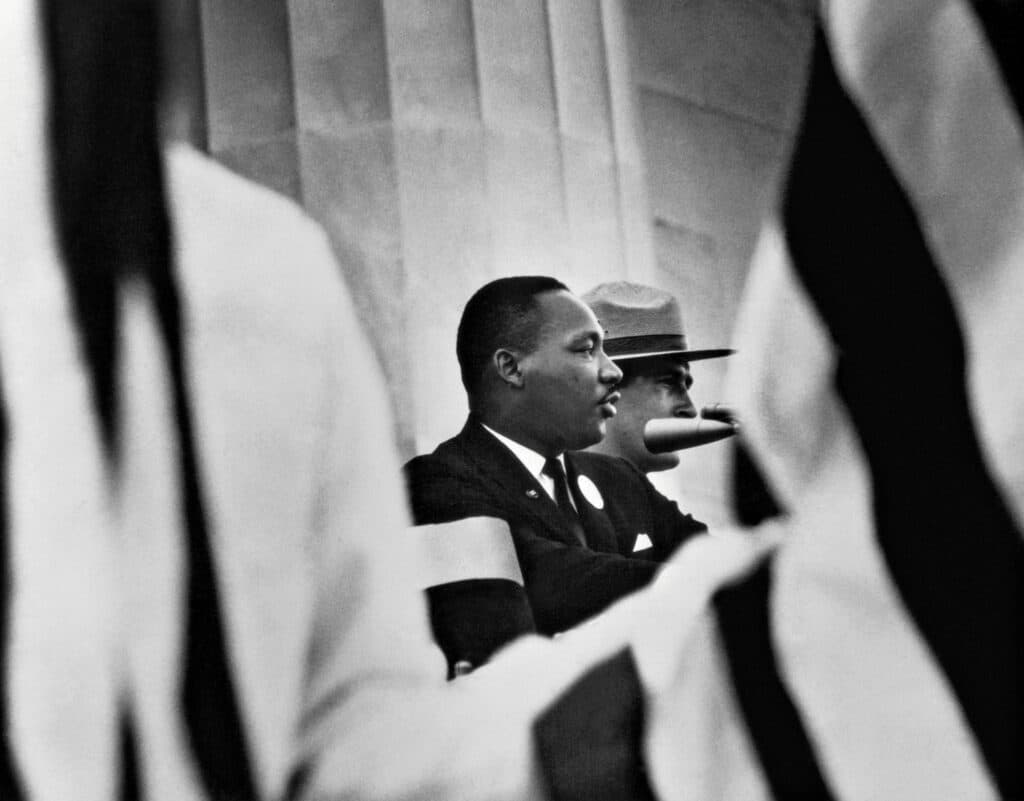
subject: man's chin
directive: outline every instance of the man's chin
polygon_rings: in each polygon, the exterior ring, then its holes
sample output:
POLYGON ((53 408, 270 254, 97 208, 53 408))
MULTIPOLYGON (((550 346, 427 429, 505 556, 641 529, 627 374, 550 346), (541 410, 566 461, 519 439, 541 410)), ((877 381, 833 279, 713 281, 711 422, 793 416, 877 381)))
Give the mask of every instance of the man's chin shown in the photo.
POLYGON ((566 450, 583 450, 598 444, 604 440, 606 432, 606 425, 603 420, 599 425, 592 430, 581 433, 576 444, 570 447, 566 450))

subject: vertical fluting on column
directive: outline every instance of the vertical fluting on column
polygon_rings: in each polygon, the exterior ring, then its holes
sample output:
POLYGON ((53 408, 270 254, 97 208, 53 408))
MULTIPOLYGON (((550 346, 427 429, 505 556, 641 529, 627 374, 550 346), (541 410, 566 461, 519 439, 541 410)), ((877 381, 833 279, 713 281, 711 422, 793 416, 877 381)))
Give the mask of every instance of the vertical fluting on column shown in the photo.
POLYGON ((406 288, 404 299, 407 352, 415 405, 405 412, 413 422, 417 451, 454 432, 466 410, 454 353, 456 325, 462 306, 472 291, 499 271, 492 258, 492 221, 489 201, 486 136, 481 120, 479 79, 472 7, 468 0, 384 0, 402 239, 402 249, 406 288))
POLYGON ((632 72, 633 50, 630 18, 621 0, 600 0, 613 139, 616 156, 618 202, 626 277, 641 282, 652 282, 656 269, 650 211, 647 194, 646 161, 641 144, 642 138, 641 125, 632 72))
POLYGON ((483 283, 496 275, 534 273, 555 274, 580 293, 599 281, 628 276, 645 279, 653 270, 641 157, 632 105, 627 22, 618 0, 383 0, 406 288, 406 330, 412 386, 414 431, 420 448, 434 444, 455 428, 466 410, 453 353, 456 327, 465 299, 483 283))
POLYGON ((204 152, 208 146, 208 123, 205 90, 205 74, 202 21, 198 0, 165 0, 161 4, 163 89, 162 124, 165 136, 176 141, 185 141, 204 152))
POLYGON ((498 273, 564 273, 568 258, 562 165, 546 10, 544 3, 537 0, 476 0, 472 5, 480 91, 480 116, 485 135, 489 223, 491 228, 491 269, 498 273))
POLYGON ((432 445, 457 427, 466 409, 454 352, 457 321, 468 295, 490 278, 507 274, 543 273, 558 276, 580 293, 598 281, 629 276, 643 280, 653 269, 644 178, 632 98, 628 25, 618 0, 282 0, 174 0, 199 4, 207 150, 227 166, 298 199, 327 228, 362 318, 381 357, 395 402, 401 447, 406 454, 432 445))
POLYGON ((295 134, 294 103, 287 7, 281 0, 200 0, 208 151, 222 163, 240 173, 294 198, 300 196, 295 134))
POLYGON ((573 282, 581 291, 604 278, 622 273, 624 268, 621 222, 618 212, 618 183, 600 3, 595 0, 555 0, 548 3, 548 10, 562 161, 570 261, 567 268, 573 282))
POLYGON ((308 211, 326 227, 357 305, 360 317, 378 352, 390 386, 398 424, 398 437, 406 452, 411 448, 411 386, 407 364, 408 345, 403 302, 405 281, 402 264, 402 231, 398 208, 398 184, 395 167, 395 131, 392 118, 383 4, 378 0, 289 0, 297 135, 303 202, 308 211))

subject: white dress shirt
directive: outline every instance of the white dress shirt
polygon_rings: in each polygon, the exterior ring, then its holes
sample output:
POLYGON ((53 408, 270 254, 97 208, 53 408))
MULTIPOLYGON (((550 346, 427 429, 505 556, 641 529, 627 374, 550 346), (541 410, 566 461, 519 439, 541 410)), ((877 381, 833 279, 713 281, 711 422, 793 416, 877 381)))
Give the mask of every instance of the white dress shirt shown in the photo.
MULTIPOLYGON (((510 450, 529 472, 541 485, 550 498, 557 503, 553 478, 542 472, 546 461, 546 457, 527 447, 510 439, 494 430, 485 424, 481 423, 482 427, 496 438, 510 450)), ((560 454, 557 458, 566 474, 568 483, 568 474, 565 463, 564 454, 560 454)), ((574 509, 577 508, 570 488, 569 497, 574 509)))

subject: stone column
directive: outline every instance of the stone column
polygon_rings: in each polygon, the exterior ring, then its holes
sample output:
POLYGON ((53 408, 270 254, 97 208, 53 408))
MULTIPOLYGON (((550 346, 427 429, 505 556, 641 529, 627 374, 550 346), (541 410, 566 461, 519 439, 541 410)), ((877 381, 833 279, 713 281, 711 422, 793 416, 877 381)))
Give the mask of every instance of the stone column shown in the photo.
POLYGON ((653 254, 629 72, 628 36, 620 3, 586 0, 384 0, 384 9, 402 239, 407 353, 413 396, 414 449, 425 450, 458 428, 466 409, 454 354, 455 331, 463 303, 485 280, 505 274, 555 274, 580 293, 598 281, 628 276, 644 279, 653 272, 653 254))
POLYGON ((162 56, 163 126, 165 135, 174 140, 185 141, 202 150, 208 149, 208 125, 206 112, 205 75, 203 52, 203 29, 198 0, 164 0, 160 5, 163 49, 162 56))
POLYGON ((299 167, 304 205, 328 230, 348 284, 358 304, 360 317, 377 351, 390 386, 398 439, 406 455, 411 451, 413 439, 412 411, 416 394, 407 363, 416 351, 416 342, 408 337, 405 316, 405 274, 402 256, 403 229, 399 212, 399 179, 395 164, 395 129, 393 123, 384 8, 380 0, 289 0, 299 167))
POLYGON ((190 0, 199 5, 201 32, 201 53, 205 92, 204 103, 208 152, 231 169, 298 200, 301 191, 296 152, 294 83, 292 78, 288 10, 283 0, 190 0))
MULTIPOLYGON (((627 0, 637 52, 634 76, 644 127, 657 266, 654 283, 679 297, 692 348, 729 346, 736 311, 762 221, 774 199, 798 122, 814 27, 814 2, 805 0, 627 0)), ((713 525, 723 521, 729 498, 724 496, 731 445, 723 443, 681 452, 681 468, 655 477, 667 494, 681 496, 689 512, 713 525)), ((699 405, 733 400, 720 394, 729 359, 694 363, 694 397, 699 405)))
POLYGON ((327 228, 390 382, 403 453, 425 450, 456 431, 467 411, 454 353, 456 325, 464 302, 483 282, 503 274, 552 273, 581 293, 598 281, 626 277, 649 281, 655 267, 631 79, 628 22, 620 0, 259 0, 200 0, 209 152, 228 165, 295 197, 327 228))

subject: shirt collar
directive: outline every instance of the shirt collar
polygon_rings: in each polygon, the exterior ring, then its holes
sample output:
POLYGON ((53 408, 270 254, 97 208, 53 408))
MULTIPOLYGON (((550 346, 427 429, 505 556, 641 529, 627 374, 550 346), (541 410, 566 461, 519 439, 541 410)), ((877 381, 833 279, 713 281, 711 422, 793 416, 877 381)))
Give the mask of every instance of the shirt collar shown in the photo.
MULTIPOLYGON (((529 448, 502 435, 485 424, 481 423, 482 427, 510 450, 534 478, 539 477, 546 461, 546 457, 529 448)), ((564 453, 557 457, 565 469, 564 453)))

